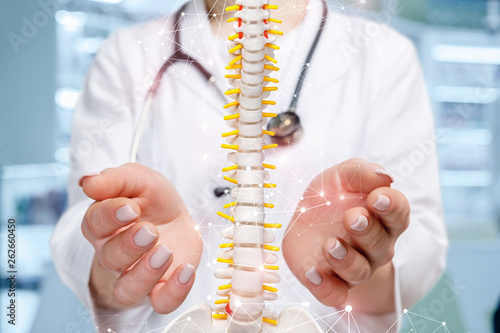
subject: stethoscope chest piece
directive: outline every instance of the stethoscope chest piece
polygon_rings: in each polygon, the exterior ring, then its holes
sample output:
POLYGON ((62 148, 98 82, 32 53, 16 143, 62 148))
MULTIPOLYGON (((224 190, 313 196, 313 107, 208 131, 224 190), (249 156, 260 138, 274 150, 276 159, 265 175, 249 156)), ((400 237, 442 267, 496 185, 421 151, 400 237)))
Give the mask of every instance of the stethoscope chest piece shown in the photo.
POLYGON ((273 142, 282 145, 290 144, 295 143, 299 140, 302 134, 303 130, 301 125, 299 116, 295 112, 291 111, 287 111, 279 114, 275 117, 269 120, 267 126, 267 130, 275 133, 275 135, 271 137, 273 142))

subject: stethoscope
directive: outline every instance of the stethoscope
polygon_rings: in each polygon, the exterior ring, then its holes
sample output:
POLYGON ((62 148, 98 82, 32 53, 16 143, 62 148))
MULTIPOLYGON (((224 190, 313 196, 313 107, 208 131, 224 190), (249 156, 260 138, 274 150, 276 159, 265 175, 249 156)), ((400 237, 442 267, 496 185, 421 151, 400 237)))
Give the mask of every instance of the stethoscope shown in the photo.
MULTIPOLYGON (((328 13, 328 7, 326 0, 322 0, 323 8, 323 12, 319 28, 299 74, 299 78, 295 87, 294 93, 287 110, 280 113, 269 121, 266 128, 276 134, 270 138, 274 143, 283 144, 290 144, 298 141, 303 131, 299 117, 296 112, 297 107, 304 80, 310 66, 310 62, 313 56, 320 38, 325 27, 328 13)), ((215 77, 208 71, 194 58, 183 52, 180 40, 180 26, 182 13, 188 4, 187 2, 175 13, 173 31, 174 51, 158 70, 153 82, 148 91, 145 102, 143 106, 133 140, 130 156, 130 162, 135 163, 137 159, 138 148, 147 119, 150 112, 152 102, 158 90, 163 76, 168 71, 169 67, 179 61, 184 61, 195 67, 206 80, 215 87, 215 77)), ((226 188, 216 188, 215 195, 219 197, 228 192, 226 188)), ((223 96, 220 91, 216 89, 219 94, 223 96)))

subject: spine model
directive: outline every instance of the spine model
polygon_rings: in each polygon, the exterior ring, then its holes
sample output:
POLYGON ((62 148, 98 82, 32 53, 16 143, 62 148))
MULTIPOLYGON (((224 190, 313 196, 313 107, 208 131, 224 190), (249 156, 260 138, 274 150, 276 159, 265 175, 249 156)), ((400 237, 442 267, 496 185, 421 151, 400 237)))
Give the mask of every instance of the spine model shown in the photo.
POLYGON ((265 190, 277 186, 266 182, 269 174, 266 170, 276 168, 264 163, 265 155, 262 150, 276 148, 276 144, 264 145, 264 135, 274 135, 274 133, 263 129, 266 117, 276 117, 274 113, 264 112, 267 106, 276 104, 268 99, 270 92, 278 89, 267 84, 279 81, 270 77, 272 72, 279 70, 275 66, 274 51, 280 48, 273 43, 282 32, 271 29, 271 23, 282 23, 270 17, 270 10, 278 8, 269 4, 269 0, 237 0, 236 5, 227 7, 225 11, 234 11, 234 15, 228 22, 234 22, 235 33, 229 37, 229 53, 233 57, 226 69, 232 72, 226 76, 232 88, 225 93, 235 100, 223 107, 232 113, 224 118, 233 130, 221 135, 228 141, 221 147, 231 150, 228 154, 228 161, 235 164, 222 169, 228 175, 223 178, 236 185, 230 193, 235 202, 223 206, 230 211, 217 214, 231 221, 233 225, 222 231, 222 236, 232 241, 219 245, 222 249, 218 257, 219 262, 228 264, 228 268, 216 269, 215 276, 221 279, 231 279, 230 283, 219 287, 218 295, 225 298, 216 301, 214 319, 227 320, 227 331, 233 333, 260 332, 266 325, 277 326, 277 318, 274 312, 265 308, 265 301, 275 301, 277 289, 268 285, 278 283, 280 279, 275 252, 280 249, 269 244, 274 241, 274 236, 265 228, 280 228, 279 224, 265 223, 265 208, 273 208, 272 204, 264 202, 265 190))

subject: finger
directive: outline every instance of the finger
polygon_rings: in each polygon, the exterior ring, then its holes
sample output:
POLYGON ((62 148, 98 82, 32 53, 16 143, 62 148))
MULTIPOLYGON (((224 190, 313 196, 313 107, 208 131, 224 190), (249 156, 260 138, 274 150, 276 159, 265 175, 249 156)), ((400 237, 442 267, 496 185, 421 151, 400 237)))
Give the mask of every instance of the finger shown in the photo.
POLYGON ((352 285, 356 285, 363 282, 369 278, 371 274, 371 269, 370 264, 366 258, 362 254, 339 238, 331 238, 324 243, 323 250, 323 254, 327 262, 338 276, 352 285))
POLYGON ((118 230, 128 225, 132 222, 137 220, 141 214, 141 210, 135 201, 127 198, 116 198, 98 202, 96 202, 89 207, 82 221, 82 231, 84 236, 91 242, 111 235, 118 230))
POLYGON ((118 280, 115 286, 114 293, 115 299, 121 304, 125 306, 133 305, 143 300, 148 295, 168 269, 172 262, 172 251, 164 244, 157 246, 146 254, 132 269, 124 273, 118 280))
POLYGON ((367 204, 370 211, 374 213, 391 236, 398 236, 409 226, 410 206, 406 197, 400 191, 390 188, 380 188, 373 191, 368 195, 367 204))
POLYGON ((123 271, 131 266, 153 247, 158 239, 159 235, 158 231, 154 225, 150 223, 142 222, 133 225, 125 231, 121 232, 106 242, 103 246, 101 250, 97 252, 99 262, 105 267, 112 271, 123 271))
POLYGON ((366 209, 361 207, 350 208, 344 215, 343 224, 345 229, 351 238, 354 247, 366 257, 372 266, 372 269, 375 269, 391 260, 393 255, 393 246, 394 240, 391 239, 387 231, 377 219, 377 218, 366 209))
POLYGON ((362 159, 350 159, 340 164, 332 167, 324 171, 316 180, 321 182, 327 186, 336 186, 344 189, 349 192, 358 193, 369 193, 375 189, 384 186, 388 187, 394 181, 390 173, 384 170, 383 167, 377 164, 368 162, 362 159))
POLYGON ((155 311, 161 314, 166 314, 171 312, 178 308, 183 302, 187 296, 194 282, 195 267, 190 264, 186 264, 178 267, 176 269, 167 281, 159 284, 155 286, 150 295, 150 301, 155 311))
POLYGON ((338 277, 326 274, 322 269, 313 267, 305 272, 302 279, 303 283, 318 300, 325 305, 334 307, 342 305, 347 301, 348 291, 347 284, 338 277))

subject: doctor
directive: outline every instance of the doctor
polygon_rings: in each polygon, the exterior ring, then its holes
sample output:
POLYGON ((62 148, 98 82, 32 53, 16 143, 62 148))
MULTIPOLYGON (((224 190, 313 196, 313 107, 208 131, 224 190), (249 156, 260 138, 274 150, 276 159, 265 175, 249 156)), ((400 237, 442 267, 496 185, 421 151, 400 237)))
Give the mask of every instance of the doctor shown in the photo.
MULTIPOLYGON (((225 37, 233 32, 222 11, 227 1, 195 0, 183 7, 176 26, 176 15, 118 32, 103 44, 89 73, 75 113, 72 143, 72 169, 68 185, 69 207, 57 226, 51 242, 54 260, 63 281, 79 296, 101 328, 116 327, 122 332, 152 330, 165 326, 188 306, 211 299, 219 282, 213 279, 214 260, 221 238, 217 233, 225 226, 215 213, 230 198, 214 196, 214 190, 227 184, 219 177, 221 166, 227 165, 219 134, 227 130, 223 117, 224 91, 228 89, 224 68, 228 60, 225 37), (156 90, 137 150, 137 164, 127 164, 137 127, 153 82, 156 90), (166 71, 157 76, 164 63, 171 63, 166 71), (178 45, 183 53, 179 61, 178 45)), ((270 173, 279 189, 270 196, 278 210, 265 217, 290 226, 277 235, 286 261, 281 264, 280 304, 310 304, 310 310, 324 326, 336 322, 334 307, 352 305, 359 328, 374 331, 388 330, 402 311, 420 299, 434 285, 443 270, 447 243, 441 207, 432 115, 413 44, 385 25, 329 12, 310 63, 296 107, 304 131, 299 141, 275 149, 266 157, 279 168, 270 173), (343 193, 351 204, 339 201, 323 211, 324 220, 312 209, 320 191, 327 197, 343 193)), ((281 8, 273 16, 285 22, 278 28, 286 33, 277 43, 282 49, 275 54, 281 69, 274 77, 280 80, 276 111, 287 110, 324 14, 321 0, 274 1, 281 8)))

